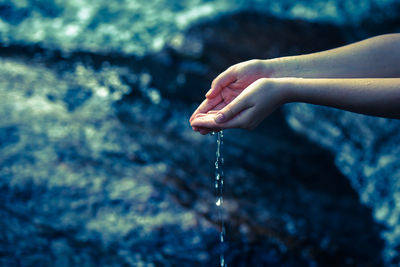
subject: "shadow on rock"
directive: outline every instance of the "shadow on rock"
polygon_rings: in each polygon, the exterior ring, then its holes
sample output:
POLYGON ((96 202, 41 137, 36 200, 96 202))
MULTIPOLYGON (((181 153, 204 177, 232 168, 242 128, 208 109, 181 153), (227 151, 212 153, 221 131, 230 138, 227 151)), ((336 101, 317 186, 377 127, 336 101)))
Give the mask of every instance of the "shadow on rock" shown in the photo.
MULTIPOLYGON (((2 213, 7 231, 1 233, 7 247, 1 250, 6 262, 19 263, 19 256, 30 254, 23 261, 45 265, 54 260, 63 264, 123 264, 128 265, 152 263, 163 265, 200 266, 217 263, 217 245, 218 219, 214 207, 212 162, 215 156, 215 140, 210 137, 202 137, 192 132, 187 121, 193 108, 202 98, 212 79, 231 64, 251 58, 266 58, 318 51, 348 43, 348 30, 331 25, 273 18, 254 13, 230 14, 193 26, 184 33, 172 37, 168 46, 160 52, 139 58, 120 54, 100 55, 82 51, 65 55, 59 51, 49 51, 36 46, 10 46, 0 48, 0 56, 22 72, 4 75, 11 82, 2 89, 5 95, 9 87, 13 86, 14 93, 6 96, 27 106, 33 98, 47 108, 38 116, 2 104, 2 114, 11 111, 14 125, 1 125, 13 139, 1 141, 8 150, 0 159, 9 166, 1 168, 2 213), (44 78, 50 91, 37 86, 44 78), (67 129, 73 129, 64 135, 53 129, 67 129), (29 237, 32 245, 22 242, 29 237), (36 247, 35 253, 30 252, 32 246, 36 247), (12 252, 10 247, 19 248, 12 252)), ((228 250, 226 254, 228 265, 245 266, 249 265, 306 266, 313 264, 324 266, 380 265, 384 243, 380 237, 382 227, 373 220, 369 209, 360 204, 359 197, 335 165, 332 154, 288 127, 279 109, 253 132, 235 130, 227 131, 223 152, 225 158, 226 184, 224 208, 227 226, 228 250)), ((7 133, 0 138, 7 139, 7 133)))

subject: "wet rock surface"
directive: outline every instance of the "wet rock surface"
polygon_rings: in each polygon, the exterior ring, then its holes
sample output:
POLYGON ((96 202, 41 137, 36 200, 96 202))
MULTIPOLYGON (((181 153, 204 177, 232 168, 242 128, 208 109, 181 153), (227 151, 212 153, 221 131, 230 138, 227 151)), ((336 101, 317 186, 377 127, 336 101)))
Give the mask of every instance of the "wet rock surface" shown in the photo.
MULTIPOLYGON (((188 125, 188 118, 216 74, 232 64, 250 58, 264 58, 316 51, 330 48, 349 42, 348 30, 331 25, 273 18, 254 13, 240 13, 226 16, 192 26, 187 32, 173 36, 164 50, 141 57, 115 53, 108 54, 80 51, 65 54, 58 50, 29 45, 9 45, 1 48, 0 81, 1 98, 0 143, 0 264, 6 266, 201 266, 208 264, 217 265, 219 227, 213 192, 213 162, 215 158, 215 138, 194 133, 188 125)), ((362 191, 354 182, 357 177, 370 182, 396 168, 395 164, 374 171, 372 176, 359 170, 365 162, 356 157, 367 152, 374 164, 387 152, 395 159, 396 150, 391 150, 398 135, 395 122, 385 136, 370 130, 374 122, 368 122, 366 130, 353 125, 353 119, 364 126, 364 120, 348 115, 335 116, 329 109, 321 113, 313 108, 294 105, 272 115, 254 133, 237 130, 226 131, 223 152, 225 167, 224 217, 226 221, 228 246, 225 256, 229 266, 380 266, 385 245, 384 233, 385 220, 377 221, 373 203, 392 201, 387 210, 395 212, 396 202, 396 187, 373 199, 368 195, 364 200, 362 191), (368 129, 380 145, 373 143, 357 145, 368 129), (325 133, 340 124, 340 138, 325 133), (295 119, 301 127, 292 126, 295 119), (349 145, 352 153, 346 153, 349 145)))

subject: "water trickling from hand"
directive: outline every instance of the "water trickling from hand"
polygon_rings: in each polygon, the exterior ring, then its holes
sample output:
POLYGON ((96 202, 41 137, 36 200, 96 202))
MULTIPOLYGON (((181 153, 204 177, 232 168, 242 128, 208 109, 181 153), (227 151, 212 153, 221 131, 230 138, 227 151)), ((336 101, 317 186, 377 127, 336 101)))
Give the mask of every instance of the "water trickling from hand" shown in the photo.
MULTIPOLYGON (((216 152, 215 171, 215 183, 216 201, 215 203, 217 207, 218 211, 218 217, 221 225, 220 238, 219 237, 220 243, 220 267, 227 267, 227 264, 225 263, 224 250, 224 245, 226 232, 223 218, 222 214, 223 202, 223 191, 224 179, 223 166, 224 160, 221 151, 223 143, 223 132, 221 131, 217 133, 217 148, 216 152)), ((214 131, 211 135, 215 135, 214 131)))

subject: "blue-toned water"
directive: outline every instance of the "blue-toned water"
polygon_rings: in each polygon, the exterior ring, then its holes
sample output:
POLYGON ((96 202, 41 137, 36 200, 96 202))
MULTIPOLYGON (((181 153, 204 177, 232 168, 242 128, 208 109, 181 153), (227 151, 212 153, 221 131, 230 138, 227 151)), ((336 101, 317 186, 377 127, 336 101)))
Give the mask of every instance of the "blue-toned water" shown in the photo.
POLYGON ((349 179, 353 187, 357 190, 361 203, 371 207, 375 220, 383 224, 386 229, 381 233, 387 244, 384 254, 386 260, 398 257, 400 241, 400 148, 400 120, 395 120, 356 114, 339 110, 302 104, 291 104, 286 107, 288 123, 296 130, 307 135, 312 140, 330 149, 335 155, 335 162, 339 168, 349 179))
POLYGON ((181 32, 194 23, 221 15, 246 10, 251 10, 284 18, 303 19, 309 21, 325 21, 340 24, 353 24, 359 22, 373 12, 378 12, 382 8, 396 2, 396 0, 359 0, 355 1, 337 0, 324 1, 320 0, 283 0, 279 1, 269 0, 238 0, 234 1, 226 0, 211 1, 203 0, 156 0, 150 1, 146 0, 96 1, 85 0, 61 1, 13 1, 1 0, 0 5, 0 40, 2 44, 29 43, 33 44, 37 43, 47 47, 61 49, 65 52, 80 50, 104 53, 112 51, 129 54, 144 55, 149 52, 160 50, 165 44, 171 42, 179 42, 181 32))
MULTIPOLYGON (((326 48, 379 32, 400 31, 396 23, 400 10, 396 0, 356 0, 210 1, 200 0, 146 1, 32 0, 0 1, 0 266, 156 266, 160 265, 199 266, 221 263, 220 258, 244 265, 310 266, 336 263, 341 266, 372 263, 399 264, 398 250, 400 243, 399 129, 399 122, 299 104, 290 105, 255 132, 231 131, 226 137, 231 145, 224 148, 224 154, 233 159, 224 165, 230 190, 223 193, 223 172, 215 175, 217 200, 212 193, 204 170, 215 151, 215 139, 200 136, 191 130, 187 121, 217 72, 246 57, 255 57, 266 50, 258 44, 270 44, 267 55, 274 56, 326 48), (198 36, 186 40, 187 31, 200 22, 207 26, 196 28, 198 36), (229 218, 229 243, 226 237, 222 218, 229 218), (240 27, 245 27, 253 36, 243 34, 240 27), (221 242, 221 250, 214 251, 216 241, 221 242), (241 16, 234 15, 246 10, 254 11, 241 16), (221 226, 216 239, 215 223, 221 226), (270 29, 264 43, 261 36, 270 29), (329 41, 323 43, 322 32, 329 41), (263 20, 265 14, 274 18, 263 20), (237 43, 238 36, 244 39, 237 43)), ((217 153, 217 167, 223 166, 222 155, 217 153)), ((222 145, 222 132, 217 138, 222 145)))

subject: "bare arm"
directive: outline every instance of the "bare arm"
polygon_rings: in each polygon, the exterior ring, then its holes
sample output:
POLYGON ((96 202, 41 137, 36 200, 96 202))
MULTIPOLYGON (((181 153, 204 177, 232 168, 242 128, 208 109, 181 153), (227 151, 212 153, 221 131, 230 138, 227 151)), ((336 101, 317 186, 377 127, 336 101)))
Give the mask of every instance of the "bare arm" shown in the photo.
POLYGON ((288 57, 284 57, 265 61, 266 68, 273 68, 272 77, 292 77, 315 78, 379 78, 400 77, 400 34, 387 34, 371 38, 345 46, 317 53, 288 57))
POLYGON ((243 89, 253 82, 260 78, 300 77, 303 78, 385 78, 400 77, 400 33, 396 33, 377 36, 358 42, 341 47, 325 51, 309 54, 264 60, 253 60, 242 62, 232 66, 215 78, 207 95, 208 100, 218 95, 220 91, 227 87, 243 89))
POLYGON ((206 133, 211 130, 237 127, 246 128, 252 128, 281 104, 288 102, 304 102, 334 107, 365 114, 395 118, 400 118, 400 34, 388 34, 371 38, 338 48, 311 54, 265 60, 253 60, 240 63, 232 66, 222 73, 214 80, 206 98, 193 114, 190 120, 194 130, 206 133), (207 121, 213 116, 213 121, 219 115, 223 117, 222 121, 215 122, 207 121), (199 119, 209 122, 200 123, 199 119), (263 91, 259 88, 270 88, 263 91), (233 120, 228 124, 228 118, 233 120))
POLYGON ((302 102, 332 107, 363 114, 400 119, 400 78, 370 78, 360 79, 289 79, 281 84, 283 90, 286 90, 287 98, 286 102, 302 102))
POLYGON ((232 101, 228 104, 224 106, 218 111, 213 110, 206 113, 197 114, 192 121, 192 126, 205 129, 204 134, 211 130, 219 130, 229 128, 238 128, 253 129, 267 116, 284 103, 295 102, 303 102, 337 108, 359 113, 400 119, 400 78, 333 79, 314 79, 292 78, 264 78, 258 80, 249 86, 244 90, 232 101))

